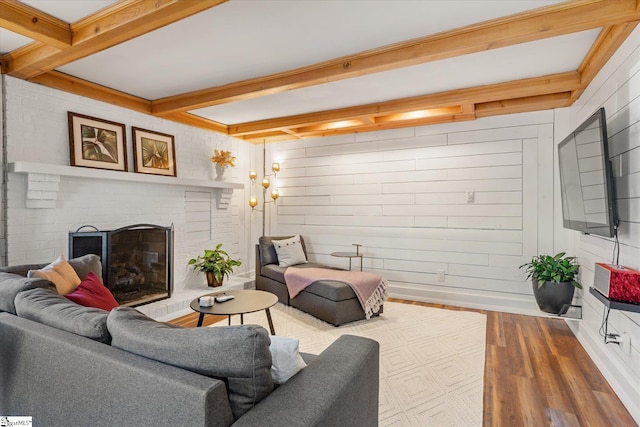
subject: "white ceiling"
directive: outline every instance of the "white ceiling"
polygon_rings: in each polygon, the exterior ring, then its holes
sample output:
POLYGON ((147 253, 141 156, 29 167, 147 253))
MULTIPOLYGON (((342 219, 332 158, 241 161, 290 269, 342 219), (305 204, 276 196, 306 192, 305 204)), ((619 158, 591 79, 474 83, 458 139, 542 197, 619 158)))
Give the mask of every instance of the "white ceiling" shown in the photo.
MULTIPOLYGON (((61 72, 142 98, 151 100, 295 69, 368 50, 562 2, 557 0, 482 1, 478 0, 334 0, 232 0, 223 4, 128 41, 57 68, 61 72)), ((600 32, 600 28, 407 67, 190 111, 196 115, 228 125, 398 99, 576 70, 600 32)), ((74 22, 116 2, 109 0, 21 0, 26 4, 70 23, 74 22)), ((30 39, 0 28, 0 52, 6 53, 28 43, 30 39)))

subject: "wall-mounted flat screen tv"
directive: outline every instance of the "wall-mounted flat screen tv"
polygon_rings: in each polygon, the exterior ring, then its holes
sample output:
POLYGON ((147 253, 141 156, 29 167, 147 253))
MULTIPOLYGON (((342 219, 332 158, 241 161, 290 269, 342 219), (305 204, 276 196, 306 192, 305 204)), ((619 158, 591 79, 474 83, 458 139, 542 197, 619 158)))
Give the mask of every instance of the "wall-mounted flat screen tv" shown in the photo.
POLYGON ((587 234, 594 234, 607 237, 612 237, 616 231, 617 223, 617 214, 614 183, 611 164, 609 157, 605 109, 601 108, 563 140, 558 147, 563 221, 565 228, 577 230, 587 234))

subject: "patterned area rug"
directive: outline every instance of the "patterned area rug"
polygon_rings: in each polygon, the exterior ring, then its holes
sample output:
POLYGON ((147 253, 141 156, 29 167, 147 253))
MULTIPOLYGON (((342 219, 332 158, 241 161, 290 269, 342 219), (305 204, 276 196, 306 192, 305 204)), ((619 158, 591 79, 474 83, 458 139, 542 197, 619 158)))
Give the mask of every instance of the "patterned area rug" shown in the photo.
MULTIPOLYGON (((365 336, 377 341, 381 344, 380 371, 380 390, 379 421, 381 426, 481 426, 483 414, 483 381, 485 354, 486 316, 479 313, 439 309, 414 305, 386 302, 383 316, 335 327, 298 310, 279 303, 271 309, 276 334, 300 339, 300 352, 319 354, 339 336, 345 334, 365 336)), ((245 324, 259 324, 268 329, 265 311, 244 315, 245 324)), ((239 324, 239 316, 232 316, 232 324, 239 324)), ((226 319, 216 325, 227 325, 226 319)))

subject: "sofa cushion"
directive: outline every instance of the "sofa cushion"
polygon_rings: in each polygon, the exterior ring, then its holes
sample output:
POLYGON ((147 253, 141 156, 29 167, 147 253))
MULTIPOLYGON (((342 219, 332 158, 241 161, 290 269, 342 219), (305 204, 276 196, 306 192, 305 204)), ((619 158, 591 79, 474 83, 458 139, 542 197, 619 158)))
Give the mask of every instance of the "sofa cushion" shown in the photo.
MULTIPOLYGON (((295 236, 263 236, 259 238, 260 258, 261 265, 263 266, 271 264, 275 264, 278 265, 279 263, 276 251, 272 240, 282 240, 290 238, 295 236)), ((300 240, 306 257, 306 249, 303 237, 300 235, 300 240)))
POLYGON ((100 309, 81 306, 56 293, 53 289, 34 289, 21 292, 15 298, 16 315, 59 329, 104 343, 109 343, 111 338, 107 328, 107 318, 108 312, 100 309))
POLYGON ((56 260, 42 268, 37 270, 30 270, 26 276, 30 278, 39 278, 51 281, 55 286, 60 295, 65 295, 74 291, 76 287, 80 284, 81 280, 78 275, 65 258, 61 254, 56 260))
MULTIPOLYGON (((86 255, 68 260, 69 263, 77 273, 80 279, 83 279, 87 275, 89 271, 92 271, 103 281, 102 272, 102 264, 99 256, 94 254, 88 254, 86 255)), ((40 263, 38 264, 26 264, 0 267, 0 272, 5 272, 19 275, 27 278, 28 270, 37 270, 41 269, 47 265, 47 263, 40 263)))
POLYGON ((236 419, 253 407, 273 390, 273 383, 270 372, 272 361, 269 349, 270 340, 267 331, 262 327, 253 325, 207 328, 185 328, 158 322, 132 308, 120 307, 109 312, 107 324, 112 337, 112 346, 155 360, 225 381, 233 414, 236 419))
POLYGON ((102 276, 102 264, 99 256, 94 254, 86 254, 86 255, 68 260, 68 261, 71 266, 75 271, 81 280, 85 278, 89 272, 93 272, 102 282, 105 279, 102 276))
POLYGON ((282 267, 286 267, 300 264, 307 263, 306 255, 301 243, 301 237, 297 235, 291 238, 282 240, 271 240, 275 248, 278 259, 278 265, 282 267))
POLYGON ((302 292, 310 293, 327 299, 331 301, 341 301, 358 297, 350 286, 343 282, 332 280, 320 280, 306 287, 302 292))
POLYGON ((270 348, 272 359, 271 375, 275 384, 283 384, 302 369, 307 366, 299 351, 299 340, 293 338, 277 336, 271 336, 271 341, 270 348))
POLYGON ((105 287, 100 279, 96 276, 94 272, 90 271, 85 278, 72 293, 65 295, 65 297, 74 302, 83 306, 99 308, 108 311, 119 306, 119 304, 109 290, 105 287))
POLYGON ((53 284, 49 281, 37 278, 27 278, 23 276, 11 273, 4 272, 0 272, 0 311, 5 311, 16 315, 15 298, 18 293, 28 290, 38 288, 45 288, 54 289, 53 284))
POLYGON ((4 272, 13 274, 18 275, 23 277, 27 277, 28 271, 31 270, 37 270, 42 268, 46 266, 46 263, 41 263, 39 264, 29 264, 15 265, 3 267, 0 267, 0 272, 4 272))

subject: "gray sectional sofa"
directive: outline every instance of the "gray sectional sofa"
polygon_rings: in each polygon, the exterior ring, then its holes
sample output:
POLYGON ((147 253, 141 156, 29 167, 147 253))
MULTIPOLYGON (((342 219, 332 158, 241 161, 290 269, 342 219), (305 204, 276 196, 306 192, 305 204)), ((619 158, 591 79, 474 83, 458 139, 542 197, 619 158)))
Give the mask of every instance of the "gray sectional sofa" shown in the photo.
MULTIPOLYGON (((269 374, 271 362, 268 333, 263 327, 252 325, 212 328, 181 328, 154 321, 132 308, 120 307, 109 312, 80 306, 57 294, 49 281, 23 277, 29 269, 39 268, 43 265, 0 268, 0 415, 32 416, 34 425, 59 426, 111 426, 115 425, 194 426, 376 426, 378 421, 379 345, 375 341, 360 337, 343 335, 318 356, 302 354, 308 365, 284 384, 274 387, 269 374)), ((85 260, 73 266, 82 278, 81 269, 93 265, 92 271, 99 275, 102 269, 95 269, 95 259, 85 260)))
MULTIPOLYGON (((256 289, 267 291, 276 295, 281 302, 299 309, 336 326, 367 318, 353 289, 348 285, 342 282, 331 280, 322 280, 312 284, 302 291, 294 298, 290 298, 285 282, 284 275, 287 267, 280 267, 276 251, 272 241, 287 239, 294 236, 261 236, 255 248, 256 256, 255 277, 256 289)), ((294 266, 297 268, 332 268, 321 264, 308 262, 294 266)), ((303 251, 307 255, 304 239, 300 235, 303 251)), ((382 306, 377 314, 384 312, 382 306)))

